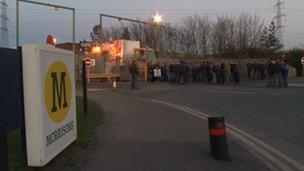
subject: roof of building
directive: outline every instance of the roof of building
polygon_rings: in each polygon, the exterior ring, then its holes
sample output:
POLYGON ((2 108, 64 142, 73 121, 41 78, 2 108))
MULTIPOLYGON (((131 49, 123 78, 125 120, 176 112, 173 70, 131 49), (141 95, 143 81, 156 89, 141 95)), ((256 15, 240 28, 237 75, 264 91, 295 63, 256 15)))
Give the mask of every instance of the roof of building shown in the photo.
MULTIPOLYGON (((72 51, 73 47, 72 49, 72 43, 68 42, 66 43, 56 44, 57 49, 58 48, 72 51)), ((81 48, 79 44, 80 43, 75 43, 75 53, 78 54, 82 54, 84 53, 80 50, 81 48)))

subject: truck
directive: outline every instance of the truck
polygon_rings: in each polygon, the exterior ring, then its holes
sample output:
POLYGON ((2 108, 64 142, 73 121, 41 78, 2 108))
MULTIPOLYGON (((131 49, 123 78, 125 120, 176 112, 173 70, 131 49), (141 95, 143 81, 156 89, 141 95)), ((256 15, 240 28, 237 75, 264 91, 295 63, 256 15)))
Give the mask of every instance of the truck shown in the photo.
POLYGON ((147 81, 147 67, 148 63, 156 61, 154 50, 150 48, 146 47, 140 47, 140 42, 131 40, 124 40, 116 40, 103 43, 99 45, 101 49, 101 56, 94 57, 95 61, 95 66, 88 69, 88 80, 95 78, 99 78, 103 80, 106 79, 111 79, 115 78, 124 81, 130 81, 129 67, 132 61, 136 61, 139 69, 139 77, 141 81, 147 81))

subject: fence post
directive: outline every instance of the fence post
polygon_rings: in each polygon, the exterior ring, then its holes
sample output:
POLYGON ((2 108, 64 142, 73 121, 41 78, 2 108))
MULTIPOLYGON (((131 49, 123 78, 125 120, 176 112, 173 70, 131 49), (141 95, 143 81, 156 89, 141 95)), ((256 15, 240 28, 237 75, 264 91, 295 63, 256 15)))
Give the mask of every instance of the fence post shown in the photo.
POLYGON ((82 62, 82 79, 83 95, 83 105, 84 115, 88 114, 87 113, 87 107, 88 109, 87 104, 87 83, 86 68, 86 64, 84 60, 82 62))

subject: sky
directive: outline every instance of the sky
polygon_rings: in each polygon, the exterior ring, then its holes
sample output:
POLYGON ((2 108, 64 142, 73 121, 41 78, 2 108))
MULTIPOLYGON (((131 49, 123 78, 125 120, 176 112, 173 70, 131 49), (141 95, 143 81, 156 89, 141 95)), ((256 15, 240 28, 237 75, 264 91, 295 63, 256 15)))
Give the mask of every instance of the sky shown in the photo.
MULTIPOLYGON (((187 0, 34 0, 41 2, 71 7, 76 9, 76 38, 77 42, 86 38, 89 40, 89 34, 93 26, 99 22, 99 13, 102 13, 136 19, 147 20, 154 14, 158 12, 163 15, 165 21, 174 25, 180 23, 181 18, 191 15, 196 14, 215 16, 221 13, 227 13, 237 15, 242 12, 246 12, 253 15, 257 13, 267 24, 274 18, 275 14, 274 6, 278 0, 187 0)), ((72 42, 72 16, 70 11, 60 9, 56 11, 50 7, 46 7, 20 2, 20 40, 21 44, 26 43, 43 43, 47 35, 50 34, 57 36, 58 43, 68 42, 72 42)), ((294 47, 304 47, 304 0, 284 0, 284 8, 281 13, 285 15, 283 18, 284 43, 286 49, 294 47)), ((15 0, 7 0, 9 8, 9 33, 10 46, 14 47, 16 42, 16 15, 15 0)), ((125 24, 117 20, 104 18, 103 25, 105 27, 112 25, 125 24)))

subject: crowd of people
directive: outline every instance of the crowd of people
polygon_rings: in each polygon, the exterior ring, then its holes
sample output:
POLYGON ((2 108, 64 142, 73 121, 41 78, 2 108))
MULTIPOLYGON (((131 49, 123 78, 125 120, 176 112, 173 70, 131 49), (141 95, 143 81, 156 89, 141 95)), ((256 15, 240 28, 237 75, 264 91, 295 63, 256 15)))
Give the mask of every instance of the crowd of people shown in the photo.
POLYGON ((266 82, 267 87, 288 87, 288 78, 289 66, 287 61, 285 60, 275 60, 277 61, 272 60, 268 60, 268 62, 264 63, 250 62, 246 65, 247 73, 247 78, 250 80, 262 80, 266 78, 267 82, 267 84, 266 82))
MULTIPOLYGON (((187 84, 191 79, 193 83, 209 84, 220 85, 239 85, 240 81, 241 65, 239 61, 231 62, 220 62, 216 63, 208 61, 203 62, 199 64, 190 66, 186 61, 180 61, 180 63, 170 63, 168 66, 166 63, 162 64, 158 63, 152 63, 148 64, 148 81, 155 82, 154 81, 175 83, 180 85, 187 84)), ((261 63, 255 62, 251 62, 247 63, 246 67, 247 75, 248 80, 262 80, 266 79, 266 83, 267 87, 288 87, 288 78, 289 66, 286 60, 269 60, 266 62, 261 63)), ((133 62, 130 68, 130 72, 132 75, 132 89, 139 89, 136 83, 138 78, 139 73, 138 68, 134 62, 133 62)))
POLYGON ((148 65, 149 76, 149 80, 153 82, 156 81, 160 81, 181 84, 187 84, 191 78, 194 83, 217 84, 226 84, 224 85, 234 84, 238 85, 240 82, 240 62, 227 63, 221 62, 217 63, 213 63, 208 61, 202 63, 195 66, 190 66, 186 61, 182 61, 179 63, 172 63, 167 66, 167 64, 161 65, 158 63, 148 65), (161 73, 157 76, 154 72, 161 69, 161 73))

